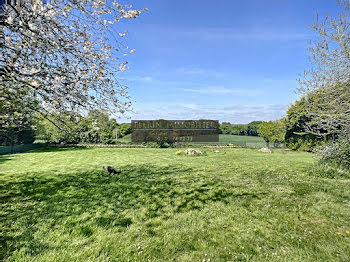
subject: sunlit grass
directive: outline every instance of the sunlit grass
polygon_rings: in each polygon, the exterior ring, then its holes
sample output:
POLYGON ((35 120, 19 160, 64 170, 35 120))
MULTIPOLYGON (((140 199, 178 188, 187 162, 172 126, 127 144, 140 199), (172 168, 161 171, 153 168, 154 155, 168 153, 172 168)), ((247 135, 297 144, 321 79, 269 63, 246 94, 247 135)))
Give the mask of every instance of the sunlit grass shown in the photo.
POLYGON ((1 238, 1 257, 6 261, 194 261, 350 261, 350 187, 350 181, 345 179, 324 179, 307 174, 313 163, 312 154, 278 150, 270 154, 260 153, 253 149, 220 149, 218 153, 206 148, 207 155, 195 157, 179 156, 174 153, 179 149, 153 149, 100 148, 96 149, 58 149, 3 156, 0 157, 1 238), (123 170, 122 174, 110 176, 102 172, 102 166, 111 165, 118 170, 123 170))
MULTIPOLYGON (((256 144, 261 147, 266 145, 266 144, 263 138, 256 136, 250 136, 234 135, 230 135, 220 134, 219 137, 219 142, 207 142, 195 143, 198 145, 202 145, 209 144, 207 145, 215 144, 224 145, 231 144, 239 146, 244 146, 248 143, 249 144, 256 144)), ((131 134, 130 134, 118 139, 119 142, 123 142, 130 143, 131 141, 131 134)))

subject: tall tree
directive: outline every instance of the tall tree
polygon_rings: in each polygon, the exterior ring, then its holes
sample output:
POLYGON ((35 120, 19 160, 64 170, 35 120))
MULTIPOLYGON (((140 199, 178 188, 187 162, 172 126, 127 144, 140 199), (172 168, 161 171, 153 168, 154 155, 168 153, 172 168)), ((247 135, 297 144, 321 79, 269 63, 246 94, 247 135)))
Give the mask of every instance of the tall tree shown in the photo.
POLYGON ((261 123, 263 123, 263 121, 253 121, 247 124, 247 135, 250 136, 258 136, 258 128, 261 123))
POLYGON ((231 123, 229 122, 222 122, 220 126, 220 132, 223 134, 230 134, 231 132, 231 123))
POLYGON ((286 131, 286 128, 283 122, 279 121, 270 121, 268 122, 264 122, 260 124, 258 128, 258 132, 259 136, 265 138, 263 139, 267 142, 268 146, 271 142, 275 144, 284 142, 285 135, 286 131))
POLYGON ((343 9, 342 13, 335 17, 328 15, 322 21, 317 15, 317 20, 313 25, 313 29, 317 35, 317 39, 312 44, 310 48, 310 61, 313 67, 309 70, 306 70, 303 77, 299 79, 301 92, 306 95, 310 94, 318 96, 317 106, 311 105, 308 108, 308 114, 312 119, 306 126, 307 132, 317 135, 331 134, 335 137, 341 135, 350 134, 350 129, 349 125, 350 119, 350 0, 338 0, 337 2, 343 9))
MULTIPOLYGON (((96 0, 86 0, 82 1, 70 0, 51 0, 44 4, 43 1, 15 1, 7 0, 5 5, 0 8, 0 86, 3 90, 10 83, 15 83, 15 88, 21 91, 25 89, 34 94, 41 106, 37 108, 41 113, 53 116, 52 112, 73 111, 86 111, 95 108, 103 109, 108 112, 118 112, 122 113, 130 108, 131 104, 126 87, 118 81, 117 73, 127 70, 127 62, 121 58, 136 51, 124 45, 121 40, 127 33, 127 31, 118 32, 113 24, 117 23, 124 19, 132 19, 139 16, 141 10, 133 9, 131 5, 123 5, 116 1, 96 0)), ((8 95, 9 90, 4 90, 1 95, 8 95)))

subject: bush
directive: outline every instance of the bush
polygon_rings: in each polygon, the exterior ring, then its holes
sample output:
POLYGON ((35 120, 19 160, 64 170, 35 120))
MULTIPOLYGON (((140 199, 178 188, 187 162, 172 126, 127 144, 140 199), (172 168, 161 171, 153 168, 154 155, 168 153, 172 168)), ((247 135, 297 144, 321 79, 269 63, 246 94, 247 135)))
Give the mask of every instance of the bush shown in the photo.
POLYGON ((160 145, 156 142, 148 142, 144 144, 147 145, 145 146, 152 148, 160 148, 160 145))
POLYGON ((159 147, 162 148, 167 148, 172 147, 170 146, 172 145, 167 142, 158 142, 159 147))
POLYGON ((23 129, 19 128, 10 128, 3 130, 0 131, 0 146, 18 145, 23 144, 30 144, 34 142, 35 138, 34 134, 34 130, 30 127, 23 129))
POLYGON ((183 142, 174 142, 171 146, 175 148, 182 148, 187 147, 187 143, 183 142))
POLYGON ((185 152, 181 150, 179 150, 174 154, 179 155, 185 155, 185 152))
POLYGON ((293 150, 299 150, 308 152, 312 152, 316 146, 320 144, 321 142, 315 139, 307 138, 306 138, 302 136, 296 136, 286 139, 286 147, 293 150))
POLYGON ((207 155, 206 152, 203 152, 197 149, 188 148, 190 149, 186 149, 184 152, 185 155, 190 156, 196 156, 207 155))
POLYGON ((341 137, 335 141, 333 141, 322 147, 316 151, 316 154, 319 159, 321 164, 325 164, 324 163, 337 166, 342 169, 345 169, 350 170, 350 134, 341 137))
POLYGON ((311 171, 314 175, 329 178, 350 178, 350 135, 348 134, 319 148, 316 152, 316 157, 320 160, 314 167, 311 171))
POLYGON ((267 144, 272 143, 283 143, 285 139, 286 129, 285 125, 282 121, 276 120, 278 121, 274 121, 264 122, 260 124, 257 130, 260 137, 264 138, 267 144))
POLYGON ((325 178, 350 178, 350 170, 340 166, 336 164, 324 162, 318 162, 311 170, 311 174, 314 175, 325 178))

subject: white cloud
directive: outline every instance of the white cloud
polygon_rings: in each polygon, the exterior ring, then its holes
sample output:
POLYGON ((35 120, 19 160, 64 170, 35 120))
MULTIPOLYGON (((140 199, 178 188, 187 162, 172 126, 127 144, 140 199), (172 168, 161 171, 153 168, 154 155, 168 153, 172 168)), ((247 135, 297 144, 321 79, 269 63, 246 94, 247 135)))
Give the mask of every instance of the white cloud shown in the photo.
POLYGON ((219 72, 215 70, 204 68, 203 66, 197 65, 193 65, 189 64, 189 65, 182 66, 177 68, 176 71, 177 73, 186 75, 195 76, 205 76, 212 77, 221 78, 225 76, 225 74, 221 72, 219 72))
POLYGON ((189 92, 204 94, 213 94, 222 95, 233 94, 243 96, 256 96, 262 94, 262 91, 258 90, 240 89, 232 89, 226 88, 222 86, 212 86, 210 87, 198 89, 192 89, 186 88, 182 91, 189 92))
POLYGON ((143 81, 152 81, 153 80, 152 77, 148 76, 144 76, 146 77, 141 77, 140 80, 143 81))
POLYGON ((275 41, 300 41, 311 40, 312 34, 306 31, 297 31, 293 28, 284 28, 274 25, 261 25, 254 27, 244 27, 246 28, 232 26, 228 27, 188 27, 185 29, 181 27, 173 26, 174 27, 156 24, 157 25, 152 24, 153 30, 157 35, 164 35, 169 36, 168 32, 172 31, 172 37, 178 39, 194 39, 202 41, 275 41))
POLYGON ((163 118, 164 119, 174 120, 199 119, 204 118, 218 120, 221 122, 225 121, 233 123, 248 123, 255 120, 261 120, 266 121, 278 119, 284 115, 288 105, 280 104, 265 104, 227 105, 219 107, 211 105, 206 105, 190 103, 146 103, 137 105, 136 113, 127 115, 132 119, 146 120, 163 118))
POLYGON ((202 69, 198 66, 192 65, 188 65, 186 66, 178 67, 176 71, 182 74, 195 75, 202 75, 206 73, 206 70, 202 69))

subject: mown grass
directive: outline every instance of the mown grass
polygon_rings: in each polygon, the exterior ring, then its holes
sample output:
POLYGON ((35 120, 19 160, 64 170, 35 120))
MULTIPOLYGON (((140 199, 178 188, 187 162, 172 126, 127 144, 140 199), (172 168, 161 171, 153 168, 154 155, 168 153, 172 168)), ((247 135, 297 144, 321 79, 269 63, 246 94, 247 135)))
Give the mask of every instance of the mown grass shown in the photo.
MULTIPOLYGON (((199 146, 200 145, 223 145, 232 144, 238 146, 258 147, 262 147, 266 146, 266 143, 263 138, 256 136, 248 136, 234 135, 230 135, 220 134, 219 137, 219 142, 207 142, 189 143, 191 144, 199 146)), ((131 134, 130 134, 118 139, 119 142, 126 143, 130 143, 131 141, 131 134)))
POLYGON ((92 149, 50 149, 20 154, 0 156, 1 242, 1 258, 6 261, 307 261, 350 261, 350 179, 328 179, 316 177, 308 174, 313 163, 312 154, 279 150, 269 154, 258 153, 256 149, 220 149, 218 153, 206 148, 207 156, 190 157, 174 155, 177 149, 96 148, 92 149), (106 164, 123 170, 123 174, 110 176, 101 171, 106 164))
POLYGON ((230 143, 230 142, 234 143, 249 142, 265 142, 263 138, 262 137, 254 136, 250 136, 234 135, 230 135, 220 134, 219 137, 219 142, 225 142, 230 143))

